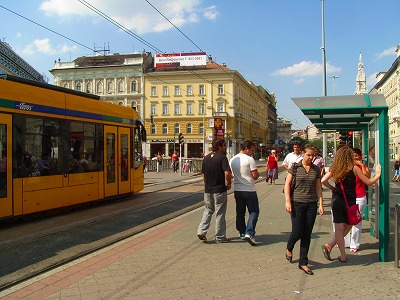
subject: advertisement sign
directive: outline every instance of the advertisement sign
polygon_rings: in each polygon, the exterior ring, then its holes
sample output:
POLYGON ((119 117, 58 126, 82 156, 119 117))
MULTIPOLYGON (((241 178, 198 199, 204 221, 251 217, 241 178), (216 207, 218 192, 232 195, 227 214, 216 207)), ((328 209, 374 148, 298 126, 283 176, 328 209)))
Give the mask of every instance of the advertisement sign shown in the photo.
POLYGON ((154 60, 154 65, 157 69, 157 67, 170 67, 193 66, 205 66, 207 60, 206 56, 206 52, 193 52, 191 53, 183 53, 161 54, 156 54, 154 60))
POLYGON ((215 129, 215 138, 224 138, 224 136, 225 130, 223 129, 215 129))
POLYGON ((214 128, 217 129, 222 129, 223 127, 223 123, 222 118, 214 118, 214 128))

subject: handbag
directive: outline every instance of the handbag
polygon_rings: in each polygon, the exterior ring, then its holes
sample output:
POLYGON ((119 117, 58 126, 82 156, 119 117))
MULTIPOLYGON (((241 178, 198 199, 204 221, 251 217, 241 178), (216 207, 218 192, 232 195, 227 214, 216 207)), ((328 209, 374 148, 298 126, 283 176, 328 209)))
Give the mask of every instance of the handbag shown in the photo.
POLYGON ((340 183, 342 191, 346 206, 349 223, 351 225, 357 225, 362 221, 362 217, 360 212, 358 204, 355 204, 349 207, 347 199, 342 182, 341 180, 340 183))

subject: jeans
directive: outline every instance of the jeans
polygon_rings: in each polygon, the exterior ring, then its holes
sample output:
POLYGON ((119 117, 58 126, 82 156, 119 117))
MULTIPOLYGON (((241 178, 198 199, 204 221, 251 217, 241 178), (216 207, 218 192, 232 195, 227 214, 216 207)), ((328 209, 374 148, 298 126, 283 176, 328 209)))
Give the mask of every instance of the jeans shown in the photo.
POLYGON ((206 235, 209 228, 212 216, 215 210, 216 212, 215 237, 219 240, 226 238, 226 219, 225 219, 227 207, 227 192, 221 193, 204 193, 204 202, 205 208, 201 222, 198 227, 197 234, 206 235))
POLYGON ((256 192, 240 191, 235 191, 234 195, 236 203, 236 228, 240 234, 247 234, 254 237, 255 233, 256 223, 257 223, 259 214, 259 204, 257 194, 256 192), (249 213, 248 221, 246 226, 245 220, 246 206, 249 213))
POLYGON ((317 212, 317 202, 306 203, 298 202, 292 202, 292 211, 291 215, 292 227, 292 231, 289 237, 287 244, 287 251, 292 252, 296 243, 300 238, 300 247, 299 266, 308 266, 308 253, 311 240, 311 235, 315 221, 317 212))

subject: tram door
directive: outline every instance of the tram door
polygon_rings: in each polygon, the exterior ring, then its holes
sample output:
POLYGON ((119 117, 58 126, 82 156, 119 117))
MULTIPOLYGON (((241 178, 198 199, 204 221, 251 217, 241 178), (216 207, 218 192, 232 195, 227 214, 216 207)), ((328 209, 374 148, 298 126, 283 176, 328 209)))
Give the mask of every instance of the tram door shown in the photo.
POLYGON ((4 114, 0 114, 0 217, 11 216, 13 212, 12 211, 12 163, 12 145, 11 141, 12 131, 12 119, 11 115, 4 114))
POLYGON ((104 179, 105 193, 105 197, 121 194, 128 193, 130 192, 130 175, 129 168, 130 164, 129 145, 129 135, 130 131, 129 128, 119 128, 111 126, 105 126, 105 133, 104 170, 105 175, 104 179))

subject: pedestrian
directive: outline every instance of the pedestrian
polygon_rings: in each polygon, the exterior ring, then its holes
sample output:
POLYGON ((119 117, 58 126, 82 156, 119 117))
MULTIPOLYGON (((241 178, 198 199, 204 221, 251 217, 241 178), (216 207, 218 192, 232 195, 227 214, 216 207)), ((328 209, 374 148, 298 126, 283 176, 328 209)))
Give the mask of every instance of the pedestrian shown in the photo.
POLYGON ((197 230, 197 236, 202 241, 207 241, 206 237, 210 224, 213 213, 216 212, 215 235, 215 239, 217 243, 223 243, 231 241, 226 236, 226 221, 225 217, 227 208, 227 192, 231 187, 232 174, 226 154, 226 144, 224 139, 217 139, 212 142, 212 152, 205 156, 202 163, 202 171, 203 179, 205 184, 204 201, 205 208, 202 219, 197 230))
POLYGON ((190 165, 188 160, 186 160, 182 167, 182 171, 185 173, 189 173, 190 171, 190 165))
MULTIPOLYGON (((299 142, 295 142, 293 146, 293 152, 288 153, 285 158, 282 164, 282 165, 287 172, 291 167, 293 163, 298 162, 302 159, 301 150, 301 145, 299 142)), ((283 191, 281 192, 284 192, 284 188, 283 191)))
POLYGON ((308 275, 314 275, 313 271, 308 266, 308 254, 311 240, 311 236, 318 208, 320 217, 324 212, 320 168, 312 162, 315 156, 315 149, 310 145, 306 145, 302 152, 303 159, 300 162, 292 164, 292 168, 289 171, 285 183, 285 188, 286 210, 291 216, 292 230, 287 243, 286 254, 286 258, 291 264, 293 256, 293 250, 297 241, 300 240, 300 254, 298 264, 299 269, 303 271, 308 275))
POLYGON ((347 146, 342 146, 337 152, 330 169, 322 179, 322 184, 332 190, 332 211, 335 230, 333 237, 329 242, 321 246, 324 256, 327 260, 331 260, 331 254, 332 248, 336 243, 340 251, 339 261, 343 263, 347 262, 347 258, 345 250, 344 239, 352 227, 349 223, 347 213, 347 209, 343 195, 345 194, 347 199, 348 205, 351 206, 356 204, 356 176, 358 176, 362 182, 370 186, 374 184, 379 178, 381 174, 381 168, 380 164, 376 164, 375 176, 371 179, 367 178, 363 173, 359 167, 355 165, 353 150, 347 146), (336 186, 332 186, 329 182, 330 177, 334 180, 336 186))
POLYGON ((313 164, 317 165, 320 168, 321 172, 321 177, 325 174, 325 170, 324 159, 320 152, 319 152, 317 148, 315 148, 315 156, 313 160, 313 164))
POLYGON ((243 145, 240 152, 230 160, 230 165, 232 170, 234 181, 234 195, 236 203, 236 229, 238 230, 240 238, 245 240, 253 246, 256 246, 255 233, 256 225, 259 214, 259 204, 255 184, 256 181, 259 177, 259 173, 255 161, 252 156, 255 150, 255 145, 253 142, 246 140, 243 145), (246 227, 245 219, 246 207, 249 214, 248 221, 246 227))
POLYGON ((275 150, 271 150, 271 154, 268 156, 267 161, 267 170, 266 183, 267 181, 267 184, 270 179, 270 184, 275 184, 275 180, 278 179, 278 157, 275 150))
POLYGON ((395 172, 393 177, 391 181, 399 181, 400 175, 400 173, 399 168, 400 170, 400 165, 399 161, 395 161, 392 171, 394 171, 395 172))
POLYGON ((176 151, 173 151, 171 158, 172 162, 173 171, 176 172, 178 172, 179 168, 179 159, 178 155, 176 151))
POLYGON ((143 167, 144 173, 147 173, 148 171, 148 166, 147 168, 148 164, 148 160, 146 156, 144 156, 143 159, 143 167))
MULTIPOLYGON (((356 204, 358 204, 361 215, 363 217, 367 202, 366 194, 366 190, 364 182, 356 175, 355 187, 356 199, 356 204)), ((358 251, 360 246, 361 240, 362 221, 358 224, 352 226, 351 231, 345 238, 349 235, 350 241, 350 252, 354 253, 358 251)), ((365 176, 369 179, 371 175, 371 170, 370 172, 369 167, 364 165, 362 161, 362 151, 358 148, 353 148, 355 165, 359 168, 365 176)))
POLYGON ((157 173, 162 172, 162 166, 163 158, 160 152, 158 152, 157 155, 157 173))

